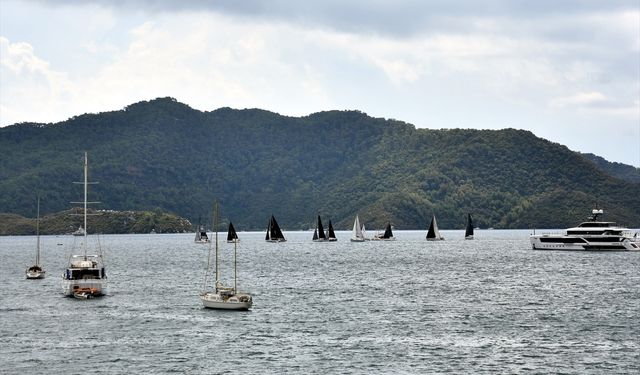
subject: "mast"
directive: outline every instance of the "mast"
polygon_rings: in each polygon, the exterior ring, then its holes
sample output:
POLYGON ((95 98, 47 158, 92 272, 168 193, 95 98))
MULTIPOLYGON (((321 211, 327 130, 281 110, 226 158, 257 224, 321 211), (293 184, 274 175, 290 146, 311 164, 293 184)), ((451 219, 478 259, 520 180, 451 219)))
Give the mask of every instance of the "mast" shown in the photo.
POLYGON ((237 241, 235 241, 234 244, 234 294, 237 293, 237 241))
POLYGON ((88 183, 88 156, 85 150, 84 159, 84 216, 83 214, 84 222, 84 233, 83 235, 84 239, 83 243, 84 253, 84 260, 87 261, 87 234, 88 230, 87 229, 87 203, 88 187, 87 189, 88 183))
POLYGON ((215 282, 215 290, 217 293, 217 290, 219 282, 219 271, 218 248, 218 227, 217 229, 218 221, 218 202, 216 201, 214 205, 214 216, 213 221, 214 219, 215 235, 215 271, 216 275, 215 282))
POLYGON ((38 194, 37 201, 37 217, 36 222, 37 242, 36 262, 36 266, 40 266, 40 244, 39 225, 39 221, 40 201, 40 197, 38 194))

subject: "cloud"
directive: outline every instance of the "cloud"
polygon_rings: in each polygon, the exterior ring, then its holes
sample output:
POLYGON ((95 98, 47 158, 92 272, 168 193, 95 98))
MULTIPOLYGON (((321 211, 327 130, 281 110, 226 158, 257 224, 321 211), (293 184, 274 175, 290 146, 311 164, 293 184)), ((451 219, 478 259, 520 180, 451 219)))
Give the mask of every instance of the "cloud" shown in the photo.
POLYGON ((59 106, 66 102, 73 86, 64 72, 58 72, 51 69, 49 63, 36 55, 33 46, 26 42, 12 43, 6 38, 0 36, 0 76, 2 80, 0 87, 0 124, 8 124, 24 120, 47 122, 58 117, 59 106))

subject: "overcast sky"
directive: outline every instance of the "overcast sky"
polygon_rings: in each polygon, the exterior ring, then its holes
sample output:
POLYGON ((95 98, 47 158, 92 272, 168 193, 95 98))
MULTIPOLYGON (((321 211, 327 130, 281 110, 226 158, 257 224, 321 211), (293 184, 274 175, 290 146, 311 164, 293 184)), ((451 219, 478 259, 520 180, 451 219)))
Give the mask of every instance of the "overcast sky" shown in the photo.
POLYGON ((372 116, 403 120, 421 128, 527 129, 541 137, 566 145, 573 150, 598 154, 610 160, 640 166, 640 0, 621 1, 471 0, 343 0, 309 1, 287 0, 188 0, 84 0, 28 1, 0 0, 0 127, 24 121, 57 122, 82 113, 116 110, 138 101, 170 96, 199 110, 212 110, 221 107, 260 108, 296 117, 331 109, 357 109, 372 116))

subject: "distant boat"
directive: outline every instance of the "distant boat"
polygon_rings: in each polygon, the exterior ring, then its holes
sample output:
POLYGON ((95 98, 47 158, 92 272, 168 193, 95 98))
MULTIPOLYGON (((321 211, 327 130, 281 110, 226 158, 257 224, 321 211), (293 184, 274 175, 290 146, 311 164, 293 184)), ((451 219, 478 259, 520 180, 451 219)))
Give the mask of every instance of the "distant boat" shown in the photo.
POLYGON ((72 235, 75 236, 84 236, 86 232, 82 226, 79 226, 79 227, 76 231, 72 232, 72 235))
POLYGON ((87 248, 87 204, 96 202, 87 202, 88 190, 88 157, 85 151, 84 158, 84 181, 79 183, 84 185, 84 201, 82 202, 84 206, 83 212, 84 224, 83 228, 85 228, 82 242, 83 250, 83 254, 79 255, 71 255, 68 265, 62 277, 62 281, 63 293, 67 296, 73 296, 79 299, 85 299, 100 296, 107 294, 107 278, 105 270, 105 266, 101 247, 96 248, 98 255, 87 255, 87 248))
POLYGON ((437 241, 444 240, 444 238, 439 232, 436 220, 435 215, 432 215, 432 219, 426 237, 427 241, 437 241))
POLYGON ((220 275, 218 255, 218 205, 216 201, 214 209, 215 251, 215 280, 213 290, 207 291, 208 276, 210 267, 209 262, 211 255, 211 244, 209 250, 207 269, 205 273, 205 284, 204 291, 200 293, 200 298, 205 308, 228 310, 249 310, 252 305, 252 298, 250 294, 237 291, 237 241, 234 241, 234 283, 233 287, 223 285, 220 279, 220 275))
POLYGON ((269 242, 285 242, 286 240, 274 216, 272 214, 271 216, 266 233, 265 241, 269 242))
POLYGON ((391 225, 392 224, 388 223, 383 234, 377 234, 371 239, 373 240, 392 241, 396 239, 393 235, 391 225))
POLYGON ((210 241, 207 234, 205 225, 202 225, 200 222, 196 231, 194 242, 197 243, 209 243, 210 241))
POLYGON ((312 240, 314 242, 322 242, 327 241, 327 237, 325 234, 320 215, 318 215, 317 218, 316 229, 315 227, 314 232, 312 240))
POLYGON ((231 221, 229 224, 227 236, 227 243, 234 243, 239 242, 239 239, 235 229, 231 221))
POLYGON ((471 216, 472 215, 468 214, 467 224, 465 232, 465 239, 467 239, 469 240, 474 238, 474 228, 471 216))
POLYGON ((26 270, 26 279, 41 279, 45 278, 46 271, 45 271, 40 263, 40 239, 39 228, 40 214, 39 216, 40 199, 38 195, 37 204, 36 232, 37 237, 36 256, 36 260, 34 265, 30 267, 26 270))
POLYGON ((331 220, 330 219, 326 235, 327 241, 333 242, 337 241, 337 240, 332 224, 331 220))
POLYGON ((352 242, 362 242, 370 240, 366 237, 364 223, 362 226, 360 223, 358 215, 356 215, 356 217, 354 221, 353 232, 352 236, 350 240, 352 242))

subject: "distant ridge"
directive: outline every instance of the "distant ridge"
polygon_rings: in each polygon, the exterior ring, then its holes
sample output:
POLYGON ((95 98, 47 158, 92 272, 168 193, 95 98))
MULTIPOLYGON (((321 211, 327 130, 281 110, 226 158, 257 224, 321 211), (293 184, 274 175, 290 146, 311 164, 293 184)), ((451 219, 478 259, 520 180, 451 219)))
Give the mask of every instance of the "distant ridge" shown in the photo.
POLYGON ((617 162, 611 162, 599 156, 595 155, 591 153, 582 153, 583 156, 594 163, 597 167, 606 173, 610 175, 624 180, 629 182, 636 183, 640 183, 640 169, 633 166, 617 162))
POLYGON ((325 111, 302 117, 288 117, 264 110, 220 108, 209 112, 198 111, 169 97, 131 104, 122 110, 77 116, 55 124, 22 123, 0 129, 0 212, 31 216, 36 191, 43 196, 44 213, 66 210, 79 192, 68 182, 77 180, 81 173, 80 155, 87 150, 92 158, 92 179, 101 183, 92 188, 105 209, 167 211, 193 220, 209 214, 208 202, 218 199, 226 211, 221 216, 232 220, 237 230, 264 230, 272 212, 284 230, 310 229, 317 215, 331 219, 336 229, 350 229, 356 212, 369 230, 381 229, 388 221, 397 229, 426 229, 432 212, 437 212, 440 229, 463 229, 469 212, 479 228, 563 228, 582 220, 595 204, 605 209, 606 218, 639 228, 640 224, 640 183, 627 181, 583 155, 522 130, 417 129, 406 122, 371 117, 359 111, 325 111))

